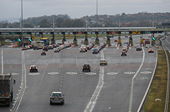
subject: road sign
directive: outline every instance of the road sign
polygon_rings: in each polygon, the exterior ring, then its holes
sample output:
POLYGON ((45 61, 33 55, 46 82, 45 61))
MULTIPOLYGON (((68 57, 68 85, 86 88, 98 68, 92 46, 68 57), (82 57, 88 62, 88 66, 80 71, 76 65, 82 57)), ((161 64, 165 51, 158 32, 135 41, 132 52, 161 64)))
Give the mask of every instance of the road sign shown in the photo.
POLYGON ((154 37, 152 37, 152 40, 156 40, 156 38, 154 37))

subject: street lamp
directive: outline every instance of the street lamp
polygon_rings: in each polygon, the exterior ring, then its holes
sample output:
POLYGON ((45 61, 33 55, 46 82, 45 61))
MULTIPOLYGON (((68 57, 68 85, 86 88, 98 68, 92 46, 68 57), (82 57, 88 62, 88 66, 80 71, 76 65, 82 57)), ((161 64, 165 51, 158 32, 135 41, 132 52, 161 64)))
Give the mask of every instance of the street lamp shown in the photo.
POLYGON ((98 0, 96 0, 96 23, 98 27, 98 0))
POLYGON ((53 32, 54 32, 55 24, 55 15, 53 15, 52 18, 53 23, 52 24, 53 28, 53 32))
POLYGON ((23 43, 23 30, 22 32, 23 28, 23 0, 21 0, 21 12, 20 25, 20 30, 22 42, 22 48, 24 44, 23 43))
POLYGON ((55 30, 54 32, 55 28, 55 15, 52 15, 52 19, 53 23, 52 24, 52 30, 53 28, 52 32, 53 30, 52 35, 51 44, 55 44, 55 30))

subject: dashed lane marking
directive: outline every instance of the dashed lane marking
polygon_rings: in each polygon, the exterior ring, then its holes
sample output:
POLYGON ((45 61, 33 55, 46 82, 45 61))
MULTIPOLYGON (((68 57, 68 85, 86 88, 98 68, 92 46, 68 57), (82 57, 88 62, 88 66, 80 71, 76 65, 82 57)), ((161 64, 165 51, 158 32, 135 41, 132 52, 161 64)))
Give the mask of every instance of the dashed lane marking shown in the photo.
POLYGON ((60 73, 58 72, 49 72, 48 75, 58 75, 60 73))
POLYGON ((152 70, 152 68, 145 68, 145 70, 152 70))
POLYGON ((149 71, 143 71, 139 73, 143 74, 151 74, 153 72, 149 71))
POLYGON ((79 73, 75 72, 66 72, 66 74, 71 75, 77 75, 79 73))
POLYGON ((12 73, 13 76, 18 75, 20 74, 18 73, 12 73))
POLYGON ((96 73, 90 72, 88 73, 84 73, 87 75, 93 76, 94 75, 98 75, 96 73))
POLYGON ((124 72, 124 74, 129 74, 127 75, 135 74, 135 72, 124 72))
POLYGON ((150 78, 146 77, 140 77, 139 80, 148 80, 150 78))
POLYGON ((111 107, 108 107, 109 110, 111 110, 111 107))
POLYGON ((113 76, 118 74, 118 72, 110 72, 106 74, 112 76, 113 74, 113 76))
POLYGON ((34 76, 40 75, 40 73, 30 73, 27 75, 34 76))

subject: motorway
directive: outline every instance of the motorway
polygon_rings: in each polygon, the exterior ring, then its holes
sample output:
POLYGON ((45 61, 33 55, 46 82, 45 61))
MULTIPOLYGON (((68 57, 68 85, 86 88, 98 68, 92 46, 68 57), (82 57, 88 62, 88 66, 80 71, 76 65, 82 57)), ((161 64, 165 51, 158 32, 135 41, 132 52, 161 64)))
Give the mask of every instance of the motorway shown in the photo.
MULTIPOLYGON (((16 99, 11 107, 0 107, 0 111, 5 112, 13 111, 14 112, 128 112, 129 108, 132 107, 132 112, 136 112, 141 102, 147 88, 156 64, 156 52, 152 54, 148 54, 147 49, 149 48, 143 48, 143 51, 136 51, 135 47, 130 48, 126 57, 121 57, 121 48, 116 48, 112 47, 108 48, 104 48, 99 54, 94 54, 90 51, 84 53, 80 53, 78 47, 65 49, 58 53, 54 53, 53 50, 49 50, 46 56, 40 56, 41 50, 30 50, 22 51, 18 48, 0 48, 3 53, 1 52, 1 56, 3 55, 4 73, 13 73, 14 79, 16 80, 16 84, 14 86, 14 99, 16 99), (65 105, 49 105, 49 97, 52 91, 63 91, 65 98, 65 105), (86 63, 90 64, 92 69, 90 73, 82 73, 82 66, 86 63), (32 64, 37 66, 39 70, 39 73, 29 73, 29 68, 32 64), (108 65, 106 66, 99 66, 99 61, 103 58, 107 59, 108 65), (132 78, 134 78, 133 89, 132 93, 131 90, 132 78), (132 100, 132 106, 130 106, 130 97, 133 93, 132 100), (22 82, 22 86, 20 85, 22 82)), ((139 43, 139 36, 134 39, 134 44, 139 43)), ((124 40, 128 40, 125 37, 124 40)))

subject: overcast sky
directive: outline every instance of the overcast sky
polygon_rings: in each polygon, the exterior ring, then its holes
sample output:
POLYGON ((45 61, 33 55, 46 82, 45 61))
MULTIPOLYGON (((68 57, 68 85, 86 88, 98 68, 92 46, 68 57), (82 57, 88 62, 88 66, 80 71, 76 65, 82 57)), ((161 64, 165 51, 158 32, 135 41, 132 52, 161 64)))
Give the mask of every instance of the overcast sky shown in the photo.
MULTIPOLYGON (((68 14, 71 18, 76 18, 89 15, 95 15, 96 11, 96 0, 23 0, 24 2, 24 18, 31 17, 41 16, 46 15, 68 14)), ((99 8, 99 14, 107 14, 112 15, 124 13, 131 13, 129 14, 140 12, 170 12, 170 0, 98 0, 99 8)), ((20 18, 20 1, 22 0, 0 0, 0 18, 20 18)))

